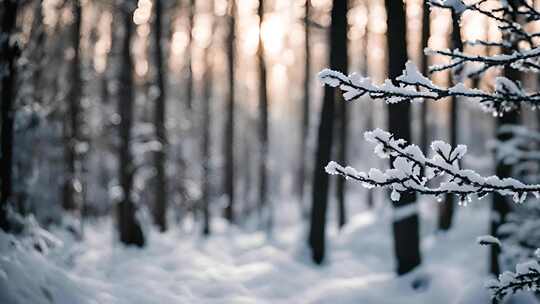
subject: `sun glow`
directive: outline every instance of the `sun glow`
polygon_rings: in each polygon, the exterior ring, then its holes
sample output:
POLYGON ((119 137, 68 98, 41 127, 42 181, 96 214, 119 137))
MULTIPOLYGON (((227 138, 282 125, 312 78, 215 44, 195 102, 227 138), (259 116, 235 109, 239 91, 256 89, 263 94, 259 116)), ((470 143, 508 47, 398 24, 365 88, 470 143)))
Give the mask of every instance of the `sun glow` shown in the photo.
POLYGON ((142 77, 146 75, 149 69, 148 56, 148 38, 150 34, 150 27, 149 23, 151 18, 152 10, 152 0, 138 0, 137 7, 133 14, 133 22, 137 25, 135 38, 133 44, 133 51, 135 59, 135 71, 138 76, 142 77))
POLYGON ((279 55, 283 49, 285 40, 286 28, 286 20, 278 14, 268 14, 265 18, 262 25, 261 33, 262 39, 264 46, 265 51, 270 55, 279 55))
POLYGON ((107 56, 110 51, 111 47, 111 34, 112 15, 107 12, 100 17, 98 27, 97 26, 98 34, 98 39, 95 46, 94 53, 94 62, 93 62, 95 70, 99 73, 103 73, 105 71, 107 63, 107 56))

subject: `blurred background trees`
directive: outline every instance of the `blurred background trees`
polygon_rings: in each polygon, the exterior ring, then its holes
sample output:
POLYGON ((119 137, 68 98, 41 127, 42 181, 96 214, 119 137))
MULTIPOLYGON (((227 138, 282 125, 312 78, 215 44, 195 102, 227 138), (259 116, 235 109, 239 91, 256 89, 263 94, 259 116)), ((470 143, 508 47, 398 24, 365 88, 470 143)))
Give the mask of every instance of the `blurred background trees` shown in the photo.
MULTIPOLYGON (((345 104, 337 90, 316 86, 315 73, 325 67, 346 71, 358 71, 378 81, 401 74, 408 57, 427 71, 427 61, 422 48, 456 47, 484 54, 496 47, 477 45, 459 45, 459 35, 468 40, 498 36, 497 28, 480 16, 463 16, 461 33, 449 12, 434 10, 430 13, 423 1, 337 0, 286 1, 282 0, 157 0, 89 1, 30 0, 26 1, 3 1, 0 6, 1 23, 0 58, 2 85, 1 189, 0 226, 7 231, 16 226, 8 213, 33 214, 43 225, 62 224, 81 234, 84 221, 99 217, 114 217, 120 240, 126 244, 145 245, 144 232, 150 221, 160 230, 181 229, 209 235, 214 221, 220 218, 248 230, 270 230, 293 219, 310 228, 306 240, 316 264, 325 261, 325 233, 345 226, 351 213, 389 205, 387 193, 345 186, 344 180, 328 176, 323 169, 330 158, 365 168, 374 166, 368 147, 360 139, 364 130, 386 125, 398 136, 419 144, 425 151, 431 138, 449 138, 451 143, 469 144, 475 169, 485 172, 494 171, 491 162, 474 160, 484 159, 487 151, 482 142, 493 137, 493 120, 472 105, 450 106, 455 102, 415 105, 402 104, 389 106, 368 102, 345 104), (338 227, 326 227, 328 217, 338 227), (282 210, 295 210, 298 219, 282 210)), ((416 198, 404 196, 394 205, 394 236, 398 273, 406 273, 420 264, 420 240, 430 228, 419 227, 416 198)), ((451 229, 452 209, 441 208, 440 229, 451 229)), ((434 74, 434 82, 443 84, 456 79, 447 72, 434 74)), ((537 125, 536 118, 526 117, 524 124, 537 125)), ((479 78, 474 86, 486 86, 488 81, 479 78)), ((429 61, 444 62, 437 55, 429 61)))

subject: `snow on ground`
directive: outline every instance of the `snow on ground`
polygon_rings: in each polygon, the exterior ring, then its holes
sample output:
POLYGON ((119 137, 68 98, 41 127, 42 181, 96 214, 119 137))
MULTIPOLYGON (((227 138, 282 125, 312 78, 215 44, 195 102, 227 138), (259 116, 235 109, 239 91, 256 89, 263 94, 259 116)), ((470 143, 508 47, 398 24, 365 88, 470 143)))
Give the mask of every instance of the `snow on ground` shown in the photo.
POLYGON ((412 274, 397 279, 393 273, 393 253, 389 209, 357 213, 339 234, 332 226, 329 233, 329 255, 326 264, 319 268, 311 263, 305 245, 305 226, 285 224, 274 232, 270 240, 262 232, 246 232, 217 221, 214 225, 215 234, 208 239, 173 229, 165 234, 151 233, 146 249, 124 248, 113 241, 112 223, 105 220, 85 227, 85 241, 78 244, 63 236, 64 245, 52 250, 46 257, 35 251, 26 250, 9 236, 0 234, 0 303, 89 303, 303 303, 440 303, 456 303, 470 285, 475 293, 482 284, 487 269, 486 248, 476 245, 475 238, 487 233, 487 208, 469 208, 459 210, 454 228, 447 235, 435 235, 430 231, 433 223, 429 223, 429 213, 424 217, 422 246, 424 266, 412 274), (410 287, 413 281, 428 281, 426 285, 415 291, 410 287))

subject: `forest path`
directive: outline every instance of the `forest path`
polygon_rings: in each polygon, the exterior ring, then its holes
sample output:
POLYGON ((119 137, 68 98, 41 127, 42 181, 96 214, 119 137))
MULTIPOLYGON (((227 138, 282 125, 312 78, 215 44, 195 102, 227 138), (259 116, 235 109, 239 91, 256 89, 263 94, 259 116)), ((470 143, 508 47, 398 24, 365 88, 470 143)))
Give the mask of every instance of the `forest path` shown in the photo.
POLYGON ((149 231, 146 248, 140 249, 122 247, 114 240, 115 233, 111 220, 85 224, 85 241, 75 243, 68 233, 57 231, 57 245, 45 255, 29 248, 34 241, 20 241, 4 233, 0 233, 0 303, 13 304, 31 303, 42 304, 88 304, 105 303, 109 304, 186 303, 192 304, 223 303, 321 303, 358 304, 403 303, 407 304, 430 303, 483 303, 477 300, 470 302, 455 302, 465 293, 473 292, 485 297, 486 291, 481 287, 487 271, 486 259, 487 249, 475 244, 476 236, 486 234, 488 221, 488 208, 480 202, 477 207, 459 208, 454 227, 445 235, 434 235, 434 202, 422 202, 419 207, 422 214, 422 237, 423 267, 406 276, 396 279, 394 272, 391 230, 391 210, 389 206, 374 212, 357 212, 339 233, 331 220, 328 226, 328 253, 325 265, 315 267, 305 246, 305 228, 297 218, 279 222, 271 240, 262 232, 250 232, 226 225, 224 221, 213 221, 213 235, 205 239, 197 232, 181 232, 177 227, 164 234, 149 231), (415 279, 427 282, 420 291, 410 288, 415 279))
POLYGON ((424 237, 422 246, 424 263, 423 268, 410 275, 396 280, 393 271, 393 252, 388 212, 361 212, 352 217, 347 226, 339 233, 331 227, 328 239, 329 246, 327 262, 321 267, 313 265, 304 246, 304 228, 299 225, 286 225, 275 231, 271 240, 267 240, 265 234, 260 232, 246 232, 233 227, 227 227, 224 222, 214 222, 214 235, 205 240, 198 236, 184 234, 174 230, 163 234, 151 233, 147 248, 142 250, 111 245, 112 241, 110 224, 92 225, 87 228, 88 237, 78 250, 73 265, 65 268, 70 273, 96 290, 95 297, 98 302, 117 303, 395 303, 396 299, 401 303, 447 303, 453 303, 464 286, 480 282, 486 272, 486 249, 475 244, 476 236, 487 234, 487 209, 470 207, 459 211, 454 228, 447 235, 429 235, 425 230, 430 230, 433 223, 423 223, 424 237), (412 279, 429 279, 428 287, 422 293, 410 289, 412 279))

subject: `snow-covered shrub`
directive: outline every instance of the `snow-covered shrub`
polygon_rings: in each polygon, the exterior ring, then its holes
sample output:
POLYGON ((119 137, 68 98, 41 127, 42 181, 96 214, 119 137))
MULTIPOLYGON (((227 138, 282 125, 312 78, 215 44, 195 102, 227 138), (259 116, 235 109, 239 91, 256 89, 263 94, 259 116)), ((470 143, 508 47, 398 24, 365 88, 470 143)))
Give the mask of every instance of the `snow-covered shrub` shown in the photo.
MULTIPOLYGON (((393 157, 391 168, 386 170, 372 169, 368 172, 359 172, 353 168, 330 162, 326 167, 327 172, 356 180, 366 187, 386 187, 392 190, 391 199, 397 201, 403 193, 412 192, 440 197, 447 194, 456 195, 465 205, 474 195, 481 198, 490 193, 511 196, 516 203, 523 203, 530 194, 539 195, 540 185, 524 183, 512 178, 484 177, 471 170, 461 168, 459 162, 466 152, 466 146, 453 147, 441 141, 432 142, 433 157, 428 157, 417 147, 384 131, 378 129, 365 134, 366 139, 375 144, 375 153, 382 158, 393 157), (444 175, 446 179, 435 185, 429 181, 440 175, 444 175)), ((480 15, 497 23, 502 39, 495 41, 464 41, 468 45, 480 45, 499 50, 499 54, 478 55, 459 50, 424 50, 428 54, 446 57, 447 63, 430 67, 430 72, 452 71, 460 79, 482 76, 488 70, 514 69, 521 72, 538 73, 540 69, 540 49, 539 42, 540 32, 535 32, 535 27, 526 25, 540 20, 540 14, 528 0, 507 1, 481 0, 464 2, 460 0, 426 0, 431 6, 454 11, 452 15, 459 16, 466 12, 480 15)), ((319 73, 320 80, 327 85, 340 88, 346 101, 359 100, 363 95, 390 103, 421 101, 442 101, 449 97, 458 97, 467 101, 480 103, 483 109, 497 117, 526 105, 533 109, 540 105, 540 93, 527 91, 518 80, 499 75, 495 78, 490 91, 468 87, 462 81, 448 88, 437 85, 419 71, 415 64, 408 61, 401 76, 378 84, 358 74, 345 75, 340 72, 326 69, 319 73)), ((518 264, 515 272, 506 272, 488 286, 493 293, 493 297, 498 299, 517 291, 526 289, 537 290, 540 283, 540 266, 534 261, 518 264)), ((534 148, 527 136, 518 136, 514 141, 500 147, 497 156, 502 162, 516 164, 525 156, 533 157, 537 152, 524 150, 534 148)), ((520 130, 508 127, 500 132, 516 132, 520 130)))

